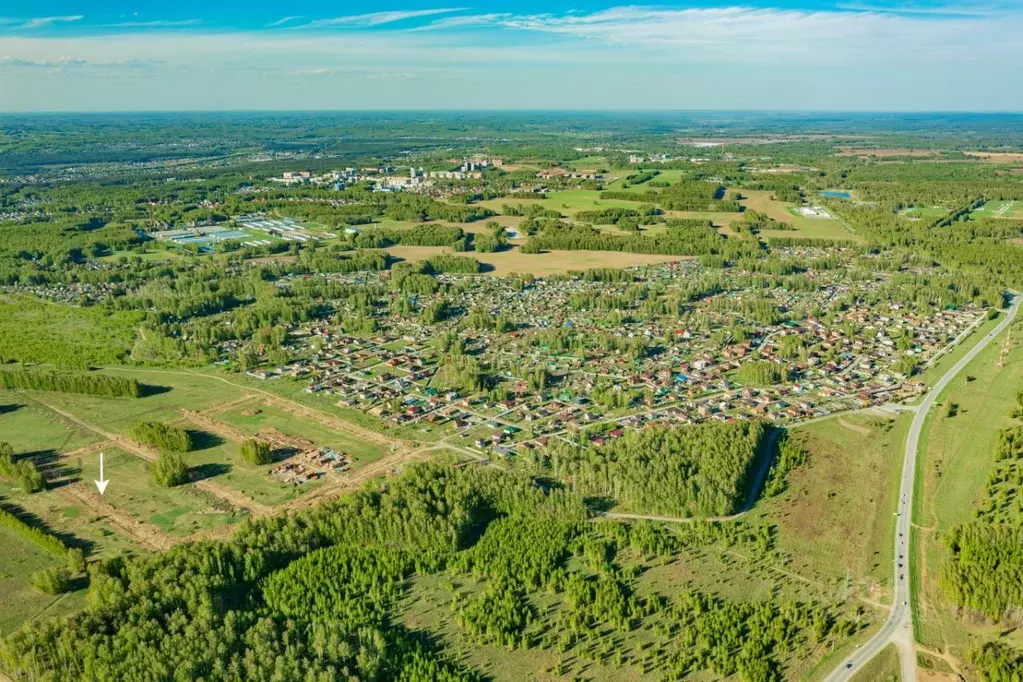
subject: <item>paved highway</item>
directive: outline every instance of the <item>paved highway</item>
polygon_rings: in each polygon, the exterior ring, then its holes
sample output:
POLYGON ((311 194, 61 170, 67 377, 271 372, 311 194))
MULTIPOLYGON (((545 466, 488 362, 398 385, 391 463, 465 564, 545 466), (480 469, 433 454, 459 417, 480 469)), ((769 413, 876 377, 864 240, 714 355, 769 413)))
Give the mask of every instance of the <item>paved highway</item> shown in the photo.
POLYGON ((826 678, 826 682, 844 682, 850 679, 872 658, 890 643, 895 643, 899 650, 902 672, 902 682, 916 682, 916 660, 913 635, 912 612, 910 606, 910 574, 908 545, 912 513, 913 493, 919 438, 928 413, 942 391, 982 350, 1013 321, 1023 301, 1023 297, 1017 294, 1010 309, 1000 323, 949 369, 926 395, 913 420, 906 443, 896 518, 895 552, 893 567, 895 589, 893 603, 887 620, 879 632, 844 661, 826 678))

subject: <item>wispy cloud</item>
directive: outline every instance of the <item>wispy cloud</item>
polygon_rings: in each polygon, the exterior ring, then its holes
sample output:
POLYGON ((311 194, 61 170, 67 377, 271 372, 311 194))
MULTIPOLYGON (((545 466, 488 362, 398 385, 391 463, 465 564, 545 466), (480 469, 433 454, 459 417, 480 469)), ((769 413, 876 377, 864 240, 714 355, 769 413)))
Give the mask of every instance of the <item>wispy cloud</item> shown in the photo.
POLYGON ((202 24, 202 19, 195 18, 184 20, 161 20, 139 21, 129 21, 103 25, 106 27, 116 27, 159 28, 187 27, 202 24))
POLYGON ((25 29, 31 29, 43 27, 53 24, 58 23, 74 22, 83 19, 85 15, 69 15, 65 16, 55 16, 32 18, 27 20, 18 27, 25 29))
POLYGON ((434 9, 400 11, 402 10, 376 12, 357 15, 349 15, 311 21, 294 28, 358 27, 372 27, 411 19, 427 17, 456 12, 465 10, 467 8, 438 8, 434 9))
POLYGON ((98 61, 77 57, 64 56, 51 59, 35 59, 11 56, 0 56, 0 66, 14 67, 34 69, 59 69, 88 67, 93 68, 120 68, 135 69, 158 65, 167 63, 162 60, 133 58, 110 61, 98 61))
POLYGON ((810 11, 735 7, 680 9, 628 6, 588 13, 512 15, 490 14, 454 17, 437 20, 423 28, 440 30, 479 26, 522 32, 543 33, 637 51, 683 50, 676 57, 683 60, 718 60, 729 63, 749 63, 800 58, 813 59, 815 63, 849 63, 852 59, 883 60, 904 56, 960 60, 974 56, 974 49, 982 44, 984 53, 1018 54, 1023 51, 1017 38, 1023 28, 1023 14, 1017 12, 992 19, 976 16, 943 17, 867 11, 810 11))
POLYGON ((302 15, 298 15, 294 16, 287 16, 277 20, 269 23, 264 26, 268 28, 274 27, 278 27, 298 20, 302 18, 302 15))

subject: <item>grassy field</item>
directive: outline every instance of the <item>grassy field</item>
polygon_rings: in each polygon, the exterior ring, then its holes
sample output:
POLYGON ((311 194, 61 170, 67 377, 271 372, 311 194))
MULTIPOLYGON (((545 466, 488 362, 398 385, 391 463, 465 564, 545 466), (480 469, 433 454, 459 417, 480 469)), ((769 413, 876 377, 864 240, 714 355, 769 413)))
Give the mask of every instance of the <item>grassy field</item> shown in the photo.
POLYGON ((29 453, 40 458, 73 451, 101 440, 95 433, 48 410, 26 399, 20 394, 0 391, 0 406, 4 406, 0 411, 0 441, 9 442, 17 453, 24 454, 29 453))
POLYGON ((103 371, 113 375, 135 378, 144 384, 160 387, 149 395, 138 399, 119 399, 60 393, 36 393, 39 399, 108 432, 124 432, 139 420, 173 421, 180 417, 180 409, 203 410, 244 396, 244 389, 220 382, 215 382, 187 372, 167 372, 129 368, 118 368, 103 371))
POLYGON ((3 550, 0 554, 0 602, 4 607, 0 612, 0 633, 10 632, 26 622, 44 614, 56 615, 65 612, 57 607, 58 602, 80 603, 80 596, 71 595, 63 597, 43 594, 31 586, 30 575, 44 569, 62 567, 66 564, 64 560, 42 549, 5 528, 0 528, 0 546, 3 550))
POLYGON ((988 201, 978 208, 972 211, 971 215, 976 218, 1001 218, 1018 220, 1023 219, 1023 201, 988 201))
POLYGON ((897 649, 894 644, 890 644, 870 661, 852 678, 852 682, 901 682, 901 671, 897 649))
POLYGON ((839 220, 823 218, 808 218, 793 212, 796 205, 771 199, 771 192, 766 190, 740 190, 745 198, 740 203, 748 209, 764 213, 775 220, 792 225, 796 230, 768 230, 761 233, 761 237, 792 237, 862 241, 862 237, 844 227, 839 220))
POLYGON ((386 449, 378 444, 365 441, 350 434, 343 433, 311 420, 291 414, 273 405, 260 404, 251 406, 233 408, 216 414, 216 418, 222 420, 251 435, 268 428, 274 428, 289 436, 305 438, 322 447, 328 447, 351 455, 354 468, 362 467, 379 459, 386 454, 386 449), (254 413, 253 407, 257 408, 259 413, 254 413))
POLYGON ((688 175, 687 171, 677 170, 660 170, 658 175, 642 183, 625 186, 627 176, 648 172, 647 170, 640 171, 640 170, 633 168, 614 170, 613 174, 619 176, 616 180, 606 185, 606 189, 610 191, 624 191, 643 192, 654 191, 659 192, 662 188, 651 186, 648 184, 652 181, 675 183, 681 179, 684 175, 688 175))
POLYGON ((186 454, 184 458, 188 465, 209 473, 217 483, 238 491, 260 503, 272 506, 283 504, 297 498, 318 486, 319 482, 311 482, 301 486, 280 482, 269 474, 274 465, 258 466, 247 463, 241 456, 239 443, 214 437, 210 439, 209 445, 186 454))
MULTIPOLYGON (((191 483, 167 489, 152 485, 149 475, 149 464, 136 456, 116 448, 104 448, 105 459, 104 472, 110 483, 103 497, 103 501, 133 518, 154 525, 170 536, 185 536, 241 521, 243 515, 211 495, 197 489, 191 483)), ((99 478, 99 458, 85 459, 81 475, 81 481, 90 482, 99 478)))
POLYGON ((949 213, 949 209, 941 206, 915 206, 900 211, 900 215, 904 215, 912 218, 925 219, 930 219, 941 218, 949 213))
POLYGON ((776 526, 778 548, 790 558, 788 569, 809 580, 828 586, 834 598, 856 597, 874 604, 889 604, 891 576, 890 569, 893 548, 891 515, 896 508, 898 473, 903 445, 911 414, 894 420, 873 416, 868 413, 829 418, 790 430, 790 437, 808 452, 807 462, 788 475, 789 488, 782 495, 762 501, 754 508, 753 517, 776 526))
MULTIPOLYGON (((965 653, 983 639, 998 636, 999 628, 957 614, 938 585, 939 569, 948 556, 941 538, 953 525, 970 520, 975 507, 983 495, 985 482, 992 464, 998 430, 1011 424, 1010 414, 1016 393, 1023 385, 1023 347, 1020 343, 1021 325, 1017 323, 1012 326, 1012 342, 1003 367, 997 366, 1004 347, 1004 335, 988 346, 940 396, 941 405, 931 412, 923 432, 916 485, 914 517, 915 525, 911 546, 915 558, 913 562, 914 614, 917 639, 924 644, 948 653, 961 661, 965 653), (958 408, 956 416, 948 417, 942 407, 948 402, 956 403, 958 408)), ((1023 645, 1023 632, 1017 630, 1006 637, 1018 647, 1023 645)))

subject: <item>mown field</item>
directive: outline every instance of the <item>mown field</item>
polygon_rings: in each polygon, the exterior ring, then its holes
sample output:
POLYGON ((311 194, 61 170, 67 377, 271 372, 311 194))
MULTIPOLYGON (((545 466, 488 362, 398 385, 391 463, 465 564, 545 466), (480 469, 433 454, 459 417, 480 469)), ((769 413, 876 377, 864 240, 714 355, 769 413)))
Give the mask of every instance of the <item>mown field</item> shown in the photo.
POLYGON ((997 218, 1017 220, 1023 219, 1023 201, 1017 201, 1007 200, 1005 201, 988 201, 978 208, 972 211, 971 215, 977 218, 997 218))

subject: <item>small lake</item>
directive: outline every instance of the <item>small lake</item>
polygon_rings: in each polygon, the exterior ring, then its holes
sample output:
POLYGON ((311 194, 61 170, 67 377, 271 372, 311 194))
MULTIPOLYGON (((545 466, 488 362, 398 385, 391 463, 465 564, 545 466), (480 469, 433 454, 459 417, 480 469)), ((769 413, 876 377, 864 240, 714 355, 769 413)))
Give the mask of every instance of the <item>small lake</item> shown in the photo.
POLYGON ((846 191, 829 190, 831 191, 821 191, 820 194, 821 196, 826 198, 851 199, 851 192, 846 191))

